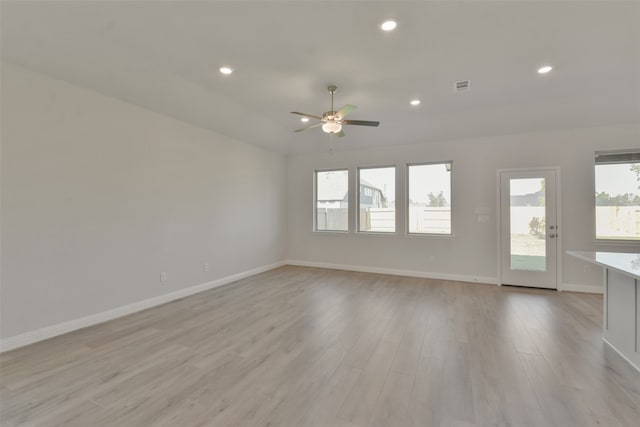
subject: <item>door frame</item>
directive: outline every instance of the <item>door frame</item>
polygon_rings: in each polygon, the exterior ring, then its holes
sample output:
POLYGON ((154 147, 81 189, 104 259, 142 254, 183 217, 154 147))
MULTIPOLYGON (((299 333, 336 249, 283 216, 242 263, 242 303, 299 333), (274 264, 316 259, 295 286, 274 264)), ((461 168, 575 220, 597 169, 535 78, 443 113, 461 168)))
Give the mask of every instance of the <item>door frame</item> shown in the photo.
POLYGON ((562 224, 561 193, 561 168, 558 166, 548 166, 544 167, 512 168, 501 169, 497 169, 496 173, 497 183, 497 194, 496 198, 497 202, 496 208, 497 255, 497 286, 503 286, 502 273, 502 225, 501 192, 501 173, 522 172, 549 171, 551 170, 555 172, 556 190, 556 224, 560 232, 556 237, 557 250, 556 251, 556 291, 562 291, 562 262, 563 256, 562 245, 562 241, 564 234, 564 229, 562 224))

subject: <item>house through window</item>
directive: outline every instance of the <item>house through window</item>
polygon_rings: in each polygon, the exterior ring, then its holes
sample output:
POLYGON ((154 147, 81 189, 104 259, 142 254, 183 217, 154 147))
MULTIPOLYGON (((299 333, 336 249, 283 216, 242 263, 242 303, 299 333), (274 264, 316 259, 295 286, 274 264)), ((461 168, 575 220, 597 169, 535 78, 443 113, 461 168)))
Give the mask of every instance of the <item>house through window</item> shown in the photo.
POLYGON ((373 168, 362 168, 358 169, 359 194, 358 204, 359 208, 358 226, 358 230, 362 232, 370 232, 391 233, 396 231, 395 220, 395 167, 377 167, 373 168))

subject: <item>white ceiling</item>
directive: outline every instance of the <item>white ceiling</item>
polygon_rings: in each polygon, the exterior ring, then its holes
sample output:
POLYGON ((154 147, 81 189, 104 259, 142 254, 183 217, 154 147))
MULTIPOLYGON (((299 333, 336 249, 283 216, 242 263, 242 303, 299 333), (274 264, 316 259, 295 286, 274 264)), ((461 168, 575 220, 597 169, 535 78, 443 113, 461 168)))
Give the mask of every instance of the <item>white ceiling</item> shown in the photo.
POLYGON ((247 142, 284 152, 327 150, 328 136, 318 129, 296 134, 291 131, 303 125, 290 111, 320 114, 328 109, 327 84, 337 84, 336 105, 351 103, 359 107, 349 118, 381 121, 380 128, 346 127, 347 136, 336 141, 336 150, 377 146, 429 142, 467 137, 640 122, 640 2, 401 2, 314 2, 236 1, 230 2, 182 1, 74 1, 14 2, 2 1, 1 44, 3 59, 247 142), (400 27, 390 34, 379 31, 379 24, 388 16, 397 19, 400 27), (471 79, 471 92, 454 94, 454 80, 471 79), (535 70, 545 63, 556 67, 548 76, 538 75, 535 70), (237 70, 230 76, 222 76, 217 69, 225 63, 237 70), (413 97, 423 100, 418 109, 408 104, 413 97))

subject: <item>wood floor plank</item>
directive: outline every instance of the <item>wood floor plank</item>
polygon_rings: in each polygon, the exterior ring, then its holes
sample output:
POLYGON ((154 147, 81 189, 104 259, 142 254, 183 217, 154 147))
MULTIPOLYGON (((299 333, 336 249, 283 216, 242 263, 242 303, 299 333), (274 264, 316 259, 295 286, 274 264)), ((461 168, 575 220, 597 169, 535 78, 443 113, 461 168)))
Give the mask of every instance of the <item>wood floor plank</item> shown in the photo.
POLYGON ((575 389, 562 385, 553 372, 548 363, 543 356, 524 353, 519 353, 526 371, 535 391, 540 407, 542 407, 548 415, 553 425, 589 425, 593 419, 592 415, 586 407, 579 401, 577 389, 575 389))
POLYGON ((443 393, 443 409, 444 419, 454 420, 471 424, 475 423, 475 417, 474 400, 470 367, 470 357, 469 346, 467 343, 456 341, 448 341, 447 358, 445 365, 445 379, 443 393))
POLYGON ((423 350, 422 357, 417 370, 414 381, 408 415, 412 426, 417 426, 428 425, 439 426, 442 420, 442 409, 444 405, 444 399, 442 391, 445 386, 445 379, 446 353, 447 347, 445 338, 439 341, 431 341, 425 340, 423 350))
POLYGON ((367 364, 362 371, 358 380, 346 398, 338 413, 338 418, 361 426, 367 426, 370 418, 386 380, 396 350, 397 344, 389 341, 380 341, 377 346, 367 364))
POLYGON ((337 414, 341 406, 359 378, 362 372, 361 370, 344 365, 340 365, 334 372, 329 379, 328 383, 317 397, 306 420, 303 425, 311 427, 321 427, 337 425, 341 423, 346 425, 351 423, 344 421, 338 422, 337 414))
POLYGON ((441 426, 606 426, 637 427, 640 416, 640 374, 601 342, 602 296, 298 267, 286 266, 225 286, 0 355, 0 426, 116 426, 293 426, 298 427, 441 426))
POLYGON ((384 427, 388 426, 401 427, 408 427, 412 424, 409 412, 410 399, 414 380, 414 376, 399 373, 391 371, 388 375, 384 386, 372 414, 368 425, 372 427, 384 427))
POLYGON ((90 400, 86 400, 69 407, 63 411, 49 414, 46 418, 43 418, 39 421, 28 422, 24 425, 31 427, 83 427, 89 425, 101 424, 106 425, 110 422, 106 410, 90 400))

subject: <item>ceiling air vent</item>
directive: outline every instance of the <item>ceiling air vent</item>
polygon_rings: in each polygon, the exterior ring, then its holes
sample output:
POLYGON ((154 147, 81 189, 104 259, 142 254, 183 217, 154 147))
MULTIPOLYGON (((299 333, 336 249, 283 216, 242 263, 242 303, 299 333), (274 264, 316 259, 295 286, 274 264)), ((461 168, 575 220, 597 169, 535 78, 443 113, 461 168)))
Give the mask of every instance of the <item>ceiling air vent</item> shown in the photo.
POLYGON ((462 92, 469 91, 470 89, 470 80, 465 80, 461 81, 458 81, 454 83, 454 92, 462 92))

